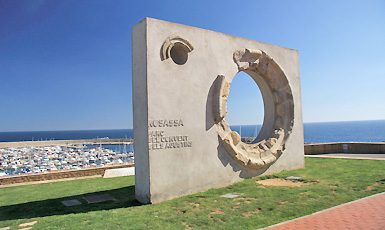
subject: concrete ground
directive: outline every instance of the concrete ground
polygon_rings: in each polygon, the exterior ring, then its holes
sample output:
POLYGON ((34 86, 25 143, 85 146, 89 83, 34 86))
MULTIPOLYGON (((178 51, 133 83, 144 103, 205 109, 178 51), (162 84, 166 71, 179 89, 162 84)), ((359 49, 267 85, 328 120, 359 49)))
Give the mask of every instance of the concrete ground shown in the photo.
POLYGON ((350 153, 329 153, 327 154, 308 155, 305 155, 305 157, 322 158, 331 158, 350 159, 356 159, 375 160, 385 160, 385 154, 368 154, 350 153))

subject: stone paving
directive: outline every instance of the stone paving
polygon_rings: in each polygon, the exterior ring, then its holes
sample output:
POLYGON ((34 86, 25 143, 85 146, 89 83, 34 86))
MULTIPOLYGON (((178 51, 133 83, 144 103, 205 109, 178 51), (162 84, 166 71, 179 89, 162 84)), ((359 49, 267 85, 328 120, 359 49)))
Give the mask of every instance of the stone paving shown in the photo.
POLYGON ((305 155, 305 157, 322 158, 327 158, 352 159, 371 160, 385 160, 385 154, 368 154, 350 153, 329 153, 327 154, 323 154, 309 155, 305 155))
POLYGON ((87 204, 93 203, 97 203, 107 201, 116 201, 116 199, 109 194, 106 193, 106 194, 95 195, 83 197, 83 199, 87 201, 89 203, 87 204))
POLYGON ((81 205, 82 203, 79 201, 75 199, 71 199, 73 200, 68 200, 60 202, 62 203, 62 204, 68 207, 73 206, 81 205))
POLYGON ((313 214, 265 228, 271 230, 282 230, 323 229, 362 229, 385 230, 385 192, 345 204, 321 211, 313 214))

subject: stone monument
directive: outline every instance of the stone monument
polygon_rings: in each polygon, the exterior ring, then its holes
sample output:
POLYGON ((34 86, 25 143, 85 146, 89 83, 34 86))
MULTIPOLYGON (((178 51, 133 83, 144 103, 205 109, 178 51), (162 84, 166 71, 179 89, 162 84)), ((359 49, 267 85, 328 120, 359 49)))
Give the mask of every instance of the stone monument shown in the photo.
POLYGON ((154 19, 146 18, 132 28, 133 92, 136 198, 143 203, 156 203, 177 197, 231 184, 249 178, 304 167, 304 148, 298 51, 255 41, 206 30, 154 19), (231 130, 226 119, 227 107, 227 99, 233 78, 241 70, 250 75, 258 86, 262 94, 265 114, 262 129, 255 140, 248 144, 242 142, 239 134, 231 130))

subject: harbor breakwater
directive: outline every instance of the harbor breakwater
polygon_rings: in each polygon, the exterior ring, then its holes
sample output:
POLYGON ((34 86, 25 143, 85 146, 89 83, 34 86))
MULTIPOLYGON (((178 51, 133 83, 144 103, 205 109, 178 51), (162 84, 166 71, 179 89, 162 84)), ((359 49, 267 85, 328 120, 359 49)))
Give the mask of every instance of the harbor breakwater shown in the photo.
POLYGON ((31 141, 9 142, 0 142, 0 148, 14 148, 27 147, 31 147, 58 146, 77 145, 81 145, 85 143, 94 144, 94 145, 99 144, 131 144, 133 143, 133 139, 83 139, 79 140, 59 140, 37 141, 31 141))

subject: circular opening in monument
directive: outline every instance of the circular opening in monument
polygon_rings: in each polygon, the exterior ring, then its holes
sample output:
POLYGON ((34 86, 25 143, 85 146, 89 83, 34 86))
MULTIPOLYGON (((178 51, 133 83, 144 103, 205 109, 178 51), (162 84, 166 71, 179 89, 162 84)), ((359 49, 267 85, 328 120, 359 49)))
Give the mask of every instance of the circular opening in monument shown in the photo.
POLYGON ((244 72, 238 72, 234 77, 230 85, 230 92, 228 97, 227 106, 227 113, 226 118, 230 126, 231 130, 238 132, 242 136, 242 141, 246 143, 250 143, 254 141, 261 129, 264 119, 264 104, 262 94, 259 87, 251 76, 244 72))
POLYGON ((170 55, 171 57, 175 64, 182 65, 186 63, 188 58, 188 51, 187 47, 184 46, 186 45, 179 43, 175 43, 173 47, 172 47, 170 51, 170 55))

